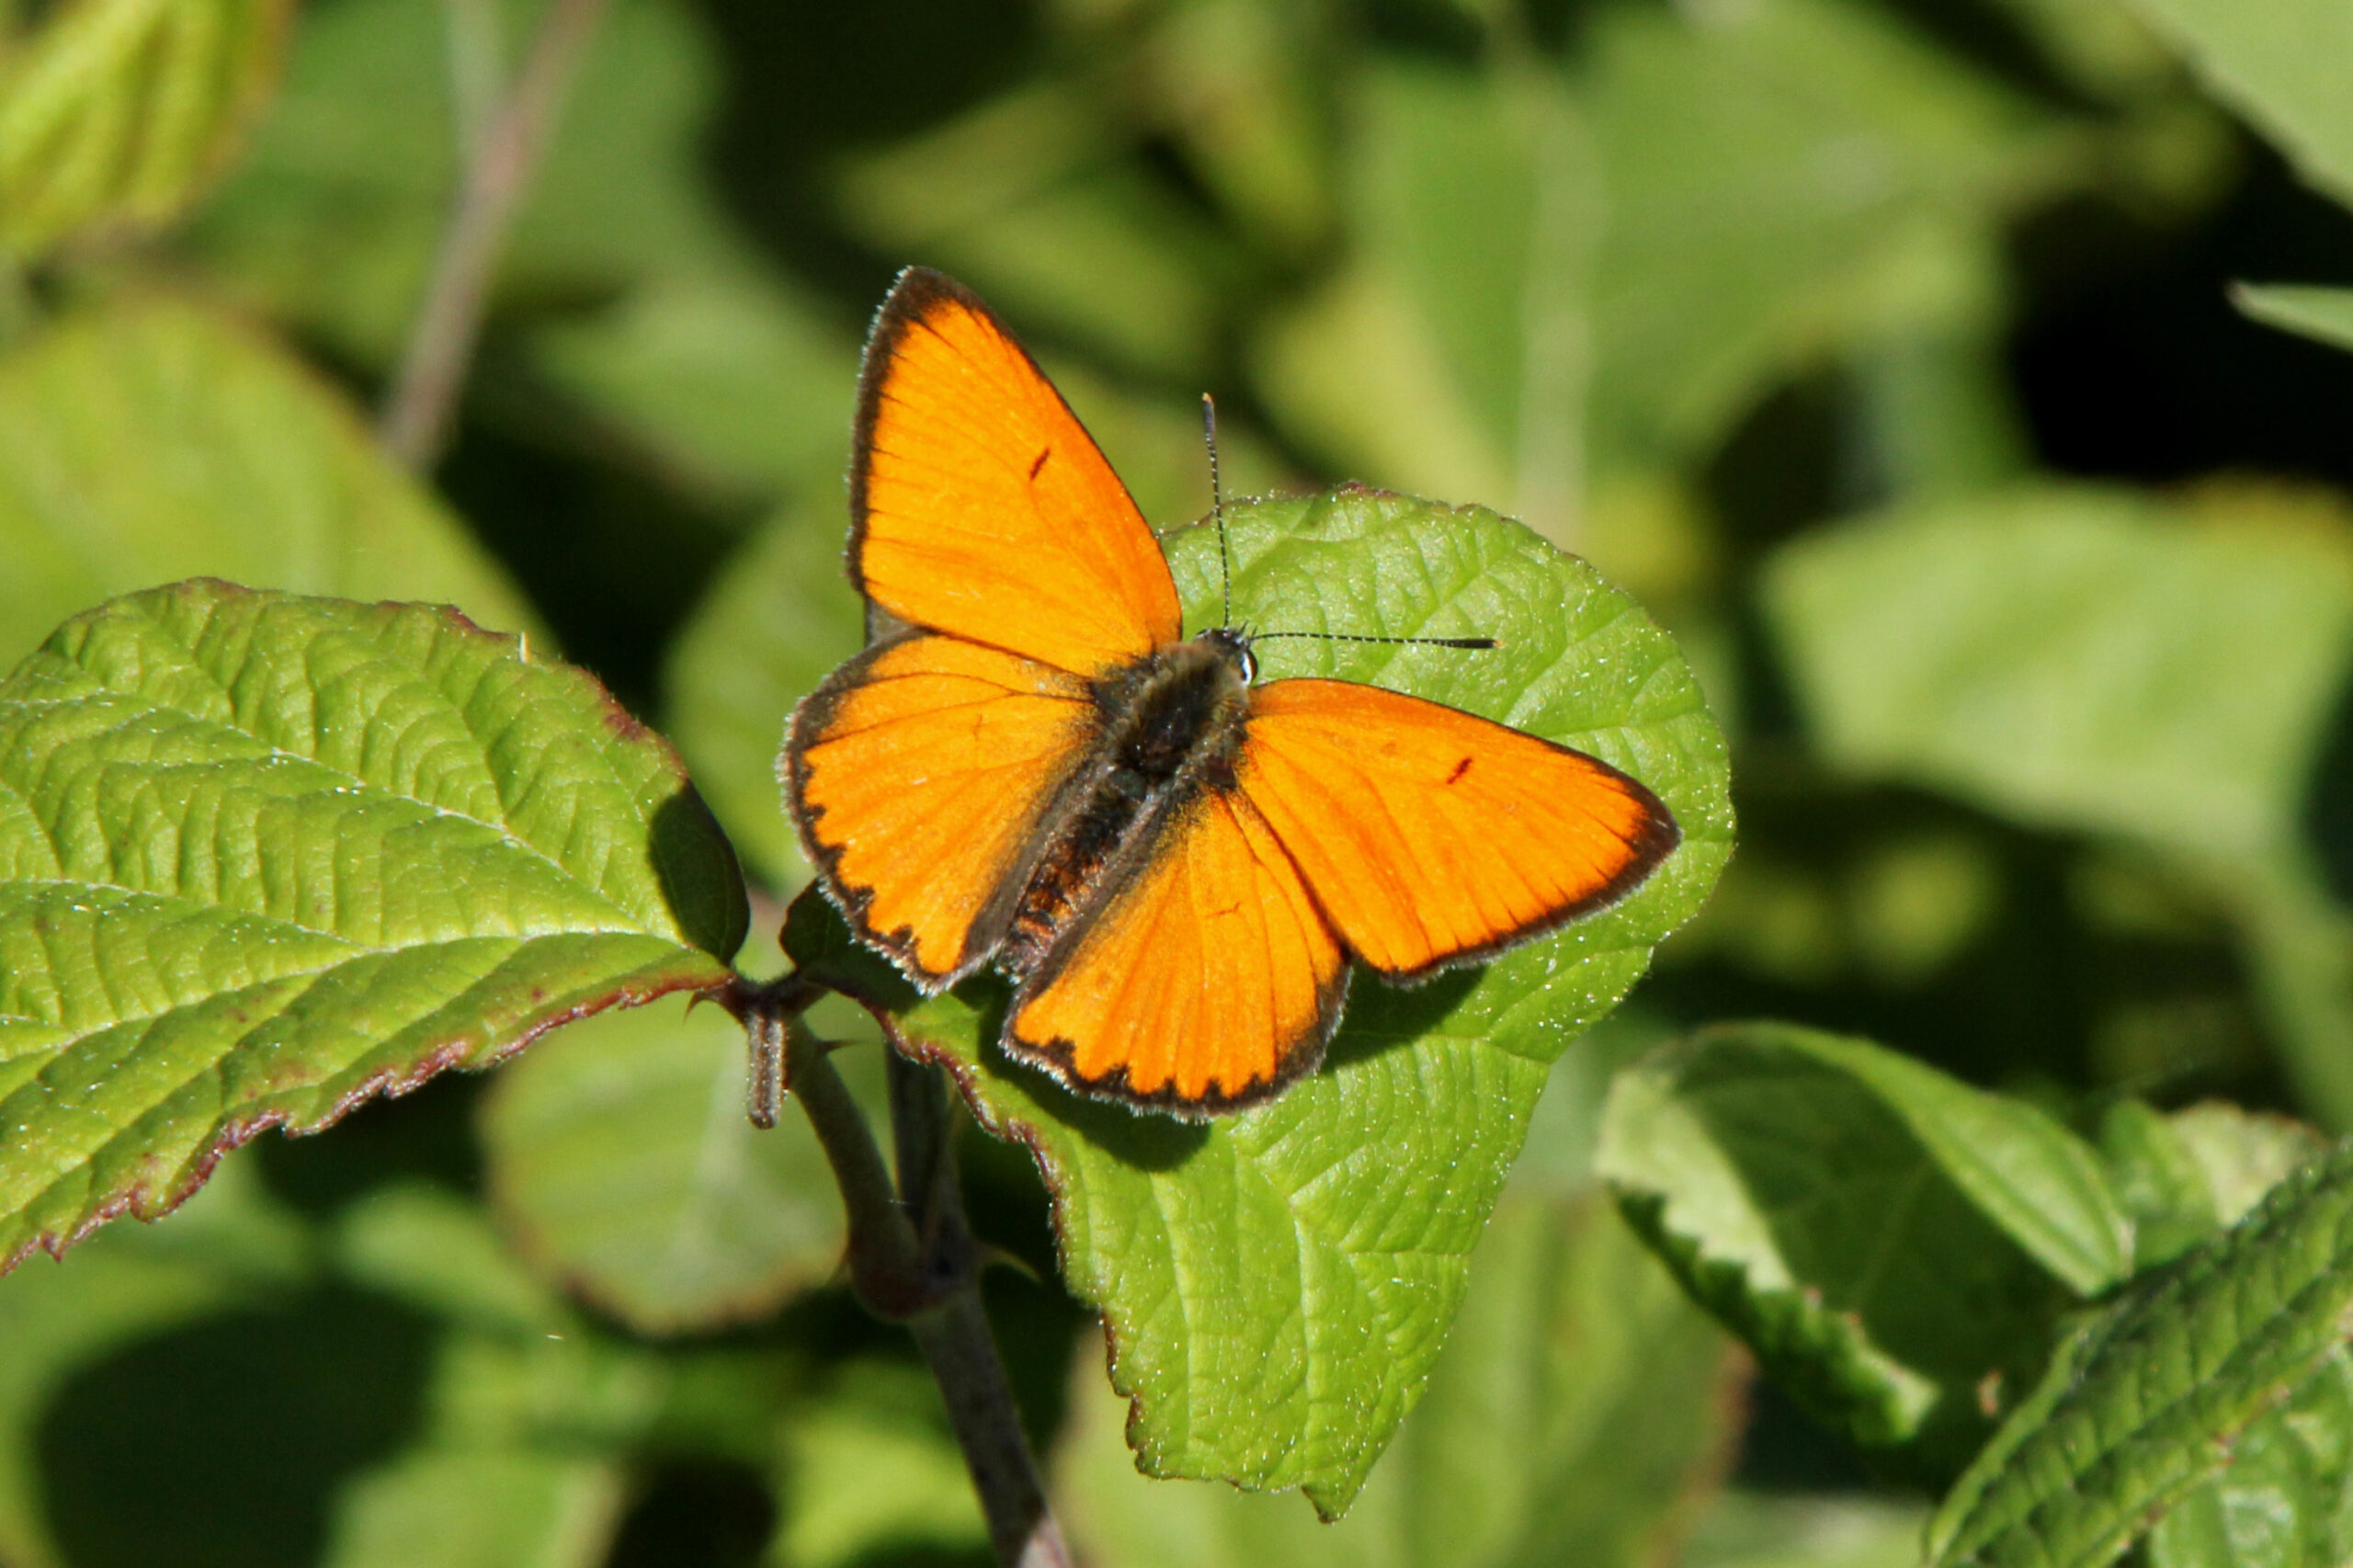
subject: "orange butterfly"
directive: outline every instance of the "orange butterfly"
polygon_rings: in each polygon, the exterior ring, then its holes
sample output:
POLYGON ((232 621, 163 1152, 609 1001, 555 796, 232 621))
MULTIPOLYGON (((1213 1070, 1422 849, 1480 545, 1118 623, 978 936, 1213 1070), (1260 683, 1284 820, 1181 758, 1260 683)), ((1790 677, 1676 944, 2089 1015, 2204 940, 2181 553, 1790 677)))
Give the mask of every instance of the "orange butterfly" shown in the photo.
POLYGON ((1000 1034, 1004 1050, 1082 1091, 1195 1118, 1264 1099, 1317 1063, 1340 1016, 1352 959, 1402 983, 1484 958, 1620 898, 1680 842, 1673 816, 1649 788, 1591 756, 1448 707, 1370 686, 1316 677, 1255 682, 1249 635, 1224 626, 1183 641, 1176 587, 1153 534, 1106 460, 1045 376, 985 306, 949 278, 911 267, 882 304, 865 352, 855 434, 849 574, 869 602, 873 641, 799 705, 780 764, 799 834, 824 890, 859 935, 930 994, 992 963, 1017 983, 1000 1034))

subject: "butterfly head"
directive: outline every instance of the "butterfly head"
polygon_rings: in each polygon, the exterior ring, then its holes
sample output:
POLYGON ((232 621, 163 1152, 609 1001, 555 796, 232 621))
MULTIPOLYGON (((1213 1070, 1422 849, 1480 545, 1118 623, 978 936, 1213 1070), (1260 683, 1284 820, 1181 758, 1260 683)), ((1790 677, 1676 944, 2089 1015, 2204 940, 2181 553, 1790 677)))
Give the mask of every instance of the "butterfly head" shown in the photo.
POLYGON ((1244 629, 1228 625, 1210 629, 1200 633, 1196 642, 1217 655, 1219 659, 1235 672, 1244 687, 1255 684, 1258 672, 1257 660, 1252 646, 1252 635, 1244 629))

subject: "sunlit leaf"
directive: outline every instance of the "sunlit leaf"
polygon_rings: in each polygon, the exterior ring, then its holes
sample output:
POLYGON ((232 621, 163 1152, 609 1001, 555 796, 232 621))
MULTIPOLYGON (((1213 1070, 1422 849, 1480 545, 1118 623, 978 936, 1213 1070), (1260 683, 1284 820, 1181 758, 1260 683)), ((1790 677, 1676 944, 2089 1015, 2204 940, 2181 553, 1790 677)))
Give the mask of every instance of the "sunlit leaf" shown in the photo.
POLYGON ((2045 489, 1873 519, 1808 536, 1779 551, 1764 576, 1766 608, 1817 742, 1834 761, 1857 772, 1940 787, 2007 814, 2059 826, 2131 834, 2168 847, 2243 858, 2278 852, 2293 840, 2304 780, 2353 649, 2353 528, 2325 506, 2304 510, 2222 495, 2191 517, 2119 490, 2045 489))
POLYGON ((1267 1563, 1443 1568, 1568 1561, 1598 1568, 1651 1563, 1683 1530, 1684 1516, 1721 1460, 1731 1433, 1732 1388, 1722 1338, 1609 1211, 1588 1199, 1507 1198, 1482 1244, 1462 1312, 1431 1373, 1429 1388, 1347 1519, 1323 1526, 1295 1504, 1202 1483, 1155 1483, 1138 1476, 1121 1435, 1125 1405, 1101 1385, 1093 1356, 1083 1350, 1075 1371, 1077 1415, 1056 1463, 1061 1506, 1076 1545, 1103 1568, 1251 1568, 1267 1563))
MULTIPOLYGON (((1113 1384, 1139 1401, 1133 1440, 1153 1474, 1227 1477, 1253 1488, 1302 1486, 1327 1514, 1343 1511, 1415 1397, 1461 1298, 1468 1260, 1554 1057, 1616 1004, 1646 967, 1650 948, 1698 906, 1722 864, 1732 835, 1722 741, 1672 642, 1588 568, 1494 514, 1353 489, 1324 497, 1231 507, 1236 619, 1267 630, 1495 634, 1503 645, 1489 653, 1298 641, 1266 646, 1267 673, 1372 677, 1589 750, 1645 779, 1677 813, 1683 846, 1628 901, 1477 971, 1457 971, 1411 992, 1361 981, 1324 1068, 1269 1104, 1208 1125, 1187 1125, 1079 1099, 998 1052, 989 1025, 1001 991, 980 984, 911 1008, 821 901, 803 897, 786 933, 788 949, 805 970, 884 1005, 907 1049, 948 1062, 989 1127, 1030 1144, 1054 1193, 1065 1275, 1074 1292, 1103 1308, 1113 1340, 1113 1384)), ((1192 624, 1216 619, 1216 537, 1198 527, 1168 541, 1192 624)))
POLYGON ((669 752, 579 670, 531 659, 521 639, 487 633, 444 608, 303 598, 198 582, 118 599, 68 623, 0 686, 0 1118, 12 1132, 0 1162, 0 1259, 66 1244, 108 1216, 165 1211, 201 1181, 220 1151, 274 1123, 311 1131, 374 1094, 413 1086, 444 1068, 495 1062, 552 1026, 612 1005, 720 983, 745 926, 733 858, 669 752))
POLYGON ((0 61, 0 246, 21 256, 36 256, 64 239, 92 231, 156 226, 181 212, 238 146, 246 124, 277 81, 293 0, 73 0, 54 7, 25 46, 0 61))
POLYGON ((1622 1074, 1611 1097, 1597 1164, 1639 1226, 1698 1297, 1748 1342, 1773 1376, 1822 1417, 1870 1447, 1913 1449, 1908 1463, 1927 1475, 1949 1474, 1990 1425, 1986 1403, 2035 1373, 2058 1312, 2120 1280, 2130 1267, 2130 1233, 2091 1149, 2036 1108, 1976 1090, 1870 1043, 1783 1024, 1714 1027, 1622 1074))
MULTIPOLYGON (((2119 1303, 2085 1325, 2060 1353, 2035 1395, 2019 1407, 1947 1497, 1929 1533, 1929 1561, 1936 1566, 2033 1564, 2037 1568, 2103 1568, 2202 1482, 2223 1469, 2250 1423, 2307 1389, 2316 1376, 2336 1374, 2353 1289, 2353 1152, 2343 1148, 2279 1186, 2234 1230, 2135 1283, 2119 1303)), ((2342 1487, 2342 1434, 2314 1431, 2332 1486, 2342 1487)), ((2310 1394, 2335 1427, 2342 1393, 2313 1388, 2310 1394)))

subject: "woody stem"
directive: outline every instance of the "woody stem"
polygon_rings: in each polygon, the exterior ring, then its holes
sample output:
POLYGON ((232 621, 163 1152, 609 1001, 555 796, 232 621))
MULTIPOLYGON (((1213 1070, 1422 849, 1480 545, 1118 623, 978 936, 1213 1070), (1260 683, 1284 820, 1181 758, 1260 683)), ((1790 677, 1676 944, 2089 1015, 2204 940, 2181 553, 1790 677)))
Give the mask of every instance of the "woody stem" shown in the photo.
POLYGON ((875 1315, 907 1325, 938 1383, 985 1518, 996 1557, 1006 1568, 1070 1568, 1071 1558, 1052 1516, 981 1299, 979 1253, 965 1221, 953 1147, 956 1119, 939 1070, 909 1061, 893 1050, 887 1054, 896 1179, 887 1171, 867 1119, 819 1042, 795 1014, 782 1019, 786 1078, 832 1165, 847 1213, 850 1278, 860 1301, 875 1315))

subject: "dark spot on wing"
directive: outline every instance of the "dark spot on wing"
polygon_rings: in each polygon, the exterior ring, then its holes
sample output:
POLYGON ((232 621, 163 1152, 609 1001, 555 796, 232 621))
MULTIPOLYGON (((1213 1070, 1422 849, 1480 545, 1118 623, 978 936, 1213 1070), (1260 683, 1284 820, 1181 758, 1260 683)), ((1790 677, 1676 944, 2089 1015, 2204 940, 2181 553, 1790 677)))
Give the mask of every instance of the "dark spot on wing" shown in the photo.
POLYGON ((1449 786, 1455 784, 1466 774, 1472 765, 1472 757, 1466 756, 1458 761, 1449 773, 1445 782, 1449 786))
POLYGON ((1030 465, 1029 471, 1029 478, 1034 482, 1051 455, 1051 448, 1041 449, 1030 465))

